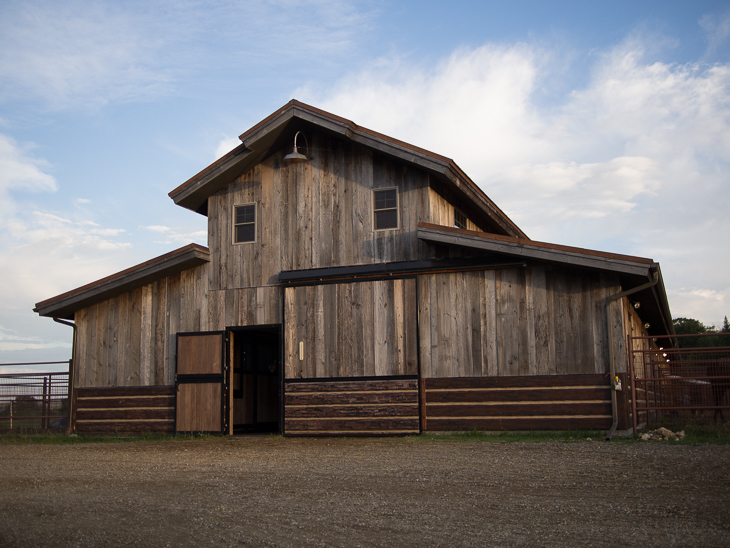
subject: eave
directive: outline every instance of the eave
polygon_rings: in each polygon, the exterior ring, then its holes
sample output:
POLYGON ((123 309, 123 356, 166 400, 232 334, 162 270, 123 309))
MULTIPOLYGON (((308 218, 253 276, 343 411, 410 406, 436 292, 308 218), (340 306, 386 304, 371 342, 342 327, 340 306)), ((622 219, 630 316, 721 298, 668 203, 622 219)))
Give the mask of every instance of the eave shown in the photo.
POLYGON ((293 135, 298 130, 315 127, 419 167, 434 176, 474 205, 498 231, 511 236, 528 238, 504 213, 451 159, 359 126, 351 121, 292 99, 292 101, 241 135, 242 144, 169 193, 176 204, 199 213, 207 214, 207 198, 231 182, 275 151, 290 145, 293 135))
POLYGON ((75 289, 35 304, 34 312, 42 316, 69 319, 73 319, 76 311, 101 301, 150 283, 164 277, 173 275, 200 265, 209 262, 210 256, 208 248, 195 244, 190 244, 181 248, 75 289))

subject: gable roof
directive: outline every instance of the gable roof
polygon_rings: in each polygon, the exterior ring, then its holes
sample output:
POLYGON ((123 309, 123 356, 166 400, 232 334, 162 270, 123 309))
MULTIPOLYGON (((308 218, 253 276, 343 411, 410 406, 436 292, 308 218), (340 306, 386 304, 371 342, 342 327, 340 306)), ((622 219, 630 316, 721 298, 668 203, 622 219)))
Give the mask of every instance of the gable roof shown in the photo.
POLYGON ((150 283, 158 279, 178 273, 200 265, 210 261, 210 254, 208 248, 193 243, 163 255, 62 294, 40 302, 35 305, 34 311, 41 316, 69 319, 73 319, 75 311, 95 303, 115 296, 130 290, 150 283))
POLYGON ((176 204, 207 216, 207 198, 262 161, 272 153, 285 147, 291 146, 296 131, 315 127, 416 166, 426 171, 475 206, 497 231, 506 235, 527 238, 521 230, 451 159, 357 125, 351 121, 292 99, 284 106, 239 136, 243 143, 169 193, 176 204))

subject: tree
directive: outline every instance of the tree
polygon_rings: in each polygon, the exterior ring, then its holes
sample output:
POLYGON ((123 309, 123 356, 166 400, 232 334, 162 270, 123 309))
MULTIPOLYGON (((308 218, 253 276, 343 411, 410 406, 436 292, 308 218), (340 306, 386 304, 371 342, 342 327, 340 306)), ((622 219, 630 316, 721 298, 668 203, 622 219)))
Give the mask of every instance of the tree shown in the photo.
MULTIPOLYGON (((673 319, 674 330, 677 335, 705 334, 713 334, 718 332, 714 326, 706 326, 696 319, 680 317, 673 319)), ((730 346, 730 336, 713 336, 709 337, 682 337, 677 339, 679 348, 711 347, 724 346, 730 346)), ((730 327, 727 316, 725 316, 722 330, 719 333, 730 333, 730 327)))

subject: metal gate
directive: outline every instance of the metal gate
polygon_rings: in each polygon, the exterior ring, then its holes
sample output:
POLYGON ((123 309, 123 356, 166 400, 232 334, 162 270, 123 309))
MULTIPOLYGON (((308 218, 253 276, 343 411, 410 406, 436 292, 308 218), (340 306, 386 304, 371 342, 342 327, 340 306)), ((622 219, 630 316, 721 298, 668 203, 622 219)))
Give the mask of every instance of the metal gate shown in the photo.
MULTIPOLYGON (((633 423, 635 433, 639 424, 645 422, 648 427, 653 420, 670 413, 677 415, 681 411, 690 411, 698 416, 711 414, 713 420, 730 414, 722 410, 730 409, 730 346, 704 346, 677 348, 657 348, 651 342, 657 339, 653 337, 629 337, 628 342, 630 375, 631 379, 633 423)), ((726 344, 730 337, 721 333, 704 335, 673 335, 665 338, 674 340, 691 337, 701 345, 702 337, 715 337, 715 341, 726 344)))
MULTIPOLYGON (((0 431, 25 430, 32 431, 49 429, 66 430, 69 407, 69 372, 57 372, 17 373, 0 374, 0 431)), ((63 362, 44 362, 0 364, 0 366, 25 366, 70 364, 67 360, 63 362)))

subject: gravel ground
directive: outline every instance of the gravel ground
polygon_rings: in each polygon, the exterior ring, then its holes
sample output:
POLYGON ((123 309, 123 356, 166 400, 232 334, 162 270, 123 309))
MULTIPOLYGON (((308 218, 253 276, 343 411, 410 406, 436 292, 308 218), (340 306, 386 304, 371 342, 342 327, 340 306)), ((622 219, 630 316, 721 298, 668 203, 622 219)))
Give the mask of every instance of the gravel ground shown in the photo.
POLYGON ((730 446, 676 446, 658 442, 631 444, 599 442, 563 443, 502 443, 430 441, 407 439, 291 439, 249 437, 206 441, 0 446, 0 546, 552 546, 730 546, 730 446))

